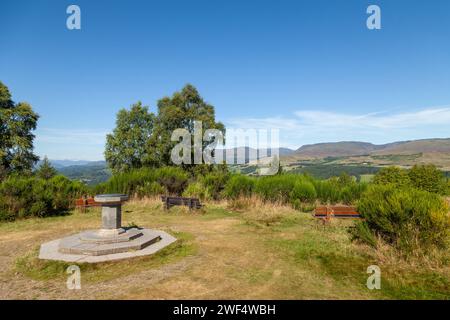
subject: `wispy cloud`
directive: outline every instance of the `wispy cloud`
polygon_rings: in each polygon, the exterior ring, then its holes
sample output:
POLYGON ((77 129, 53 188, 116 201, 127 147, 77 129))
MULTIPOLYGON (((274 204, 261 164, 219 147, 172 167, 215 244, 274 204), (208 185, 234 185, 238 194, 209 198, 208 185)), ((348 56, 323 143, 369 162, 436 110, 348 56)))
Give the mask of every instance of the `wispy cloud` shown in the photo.
POLYGON ((412 112, 394 114, 382 113, 372 113, 359 115, 343 114, 331 112, 311 111, 297 111, 295 114, 303 125, 308 126, 324 126, 365 128, 382 129, 412 128, 425 125, 441 125, 450 124, 450 107, 443 107, 439 108, 430 108, 412 112))
POLYGON ((46 128, 42 128, 36 131, 36 140, 40 142, 51 143, 62 143, 64 144, 69 143, 94 144, 104 144, 106 135, 110 132, 106 130, 88 129, 64 129, 46 128))
POLYGON ((268 129, 272 128, 280 130, 280 145, 287 147, 298 147, 304 144, 348 140, 354 140, 381 143, 403 140, 439 137, 450 137, 450 106, 426 108, 414 111, 394 113, 386 112, 358 114, 354 114, 314 110, 305 110, 297 111, 291 116, 281 116, 262 118, 247 118, 233 119, 227 122, 227 127, 238 128, 263 128, 268 129))
POLYGON ((103 155, 106 138, 106 135, 111 131, 103 129, 72 129, 50 128, 41 128, 36 131, 36 152, 41 156, 46 155, 52 159, 88 160, 99 160, 103 159, 103 155))

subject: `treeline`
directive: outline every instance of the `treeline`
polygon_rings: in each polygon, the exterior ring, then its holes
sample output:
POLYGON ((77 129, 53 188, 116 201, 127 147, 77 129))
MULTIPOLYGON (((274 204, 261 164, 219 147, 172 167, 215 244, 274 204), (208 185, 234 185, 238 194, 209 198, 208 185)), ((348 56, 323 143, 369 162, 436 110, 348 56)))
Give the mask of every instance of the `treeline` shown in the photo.
POLYGON ((56 171, 45 158, 39 169, 34 170, 35 165, 39 158, 33 153, 33 142, 35 137, 33 131, 37 126, 39 115, 34 112, 30 104, 23 102, 14 102, 8 88, 0 81, 0 220, 12 220, 34 216, 41 217, 64 214, 72 207, 74 198, 88 191, 82 183, 72 181, 62 176, 58 176, 56 171))
POLYGON ((331 177, 341 175, 339 174, 343 172, 351 176, 355 176, 359 181, 362 175, 372 174, 376 174, 380 169, 379 167, 359 165, 352 165, 330 164, 302 164, 302 167, 292 169, 292 173, 299 173, 301 174, 306 173, 311 175, 316 178, 321 179, 327 179, 331 177))

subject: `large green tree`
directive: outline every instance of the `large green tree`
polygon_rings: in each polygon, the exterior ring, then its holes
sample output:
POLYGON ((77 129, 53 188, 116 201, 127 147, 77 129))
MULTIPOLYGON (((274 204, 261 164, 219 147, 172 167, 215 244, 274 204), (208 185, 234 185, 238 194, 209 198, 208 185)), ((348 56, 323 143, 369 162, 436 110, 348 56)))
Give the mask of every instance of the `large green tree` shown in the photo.
POLYGON ((135 168, 139 168, 149 163, 149 157, 147 144, 152 134, 155 119, 155 115, 149 111, 148 106, 143 106, 141 101, 131 106, 130 110, 123 109, 119 111, 117 115, 116 126, 112 134, 108 134, 106 143, 105 158, 110 168, 115 173, 126 171, 135 168))
POLYGON ((17 103, 13 102, 9 89, 0 81, 0 173, 7 174, 12 172, 23 173, 30 173, 34 165, 39 158, 33 153, 33 141, 35 137, 32 131, 36 129, 39 116, 34 112, 29 104, 23 102, 17 103))
MULTIPOLYGON (((215 121, 215 107, 204 101, 195 87, 188 84, 180 91, 175 93, 170 97, 165 97, 159 100, 157 104, 158 108, 158 115, 155 124, 154 132, 148 146, 152 150, 151 154, 152 162, 161 165, 173 165, 171 158, 171 150, 178 142, 171 141, 171 136, 174 130, 181 128, 188 130, 193 137, 194 129, 194 121, 202 121, 203 132, 208 129, 217 129, 225 133, 225 128, 223 124, 215 121)), ((209 143, 204 141, 203 147, 209 143)))
POLYGON ((113 132, 107 136, 105 156, 109 166, 115 173, 142 167, 157 167, 173 165, 171 158, 171 150, 177 143, 170 140, 174 129, 186 129, 193 135, 195 121, 202 121, 203 131, 210 129, 218 129, 225 132, 224 124, 215 121, 215 112, 213 106, 205 102, 194 86, 187 84, 180 92, 176 92, 170 97, 164 97, 158 101, 158 112, 156 116, 140 103, 133 105, 129 111, 124 109, 120 110, 117 116, 116 127, 113 132))

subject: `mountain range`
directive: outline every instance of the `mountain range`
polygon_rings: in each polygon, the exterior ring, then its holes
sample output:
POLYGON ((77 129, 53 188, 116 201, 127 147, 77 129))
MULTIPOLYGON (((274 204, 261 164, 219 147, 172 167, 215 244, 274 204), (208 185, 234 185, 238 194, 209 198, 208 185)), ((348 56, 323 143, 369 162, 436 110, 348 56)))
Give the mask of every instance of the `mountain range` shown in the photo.
POLYGON ((422 140, 404 141, 378 145, 372 144, 373 143, 348 141, 331 143, 321 143, 309 145, 304 145, 292 153, 299 156, 320 158, 329 157, 347 156, 366 155, 372 154, 376 155, 399 154, 405 155, 410 154, 427 153, 431 152, 450 153, 450 139, 424 139, 422 140))

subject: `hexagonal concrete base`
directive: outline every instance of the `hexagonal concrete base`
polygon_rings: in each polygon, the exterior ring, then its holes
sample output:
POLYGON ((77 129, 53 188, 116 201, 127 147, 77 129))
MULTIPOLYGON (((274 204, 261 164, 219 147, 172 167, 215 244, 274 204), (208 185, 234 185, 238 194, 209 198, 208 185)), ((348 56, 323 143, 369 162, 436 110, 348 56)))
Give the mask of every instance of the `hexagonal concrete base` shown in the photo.
POLYGON ((121 241, 112 243, 94 243, 96 242, 87 243, 79 238, 86 235, 86 233, 78 234, 64 238, 55 240, 42 244, 40 250, 39 258, 46 260, 56 260, 69 262, 90 263, 94 263, 124 259, 141 256, 150 255, 154 253, 176 241, 177 239, 163 231, 147 229, 139 229, 138 232, 143 234, 141 236, 126 242, 121 241))

